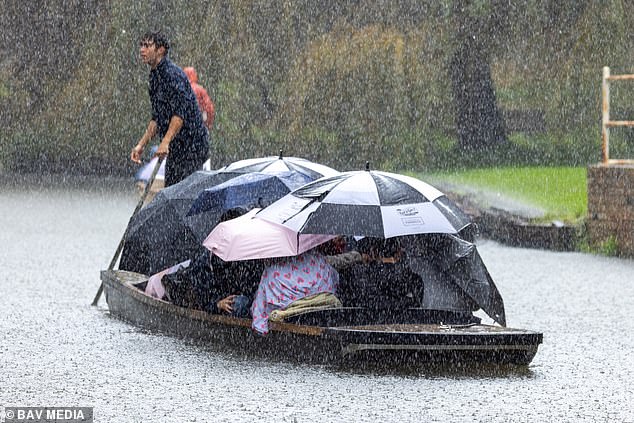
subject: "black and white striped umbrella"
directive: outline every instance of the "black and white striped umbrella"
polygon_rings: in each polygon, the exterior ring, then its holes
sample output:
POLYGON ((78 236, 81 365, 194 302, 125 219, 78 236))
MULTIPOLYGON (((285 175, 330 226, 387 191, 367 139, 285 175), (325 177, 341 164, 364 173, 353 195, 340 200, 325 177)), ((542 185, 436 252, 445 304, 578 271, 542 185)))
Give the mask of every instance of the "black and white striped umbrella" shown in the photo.
POLYGON ((232 163, 218 170, 225 171, 245 173, 252 172, 275 173, 292 171, 301 173, 313 179, 332 176, 339 174, 338 171, 325 165, 313 162, 302 158, 292 157, 284 157, 280 151, 280 155, 240 160, 232 163))
POLYGON ((335 176, 318 179, 288 194, 261 211, 257 216, 269 221, 282 224, 299 233, 347 235, 388 238, 398 236, 431 233, 456 233, 472 222, 455 204, 436 188, 416 178, 398 174, 378 171, 359 171, 345 172, 335 176))

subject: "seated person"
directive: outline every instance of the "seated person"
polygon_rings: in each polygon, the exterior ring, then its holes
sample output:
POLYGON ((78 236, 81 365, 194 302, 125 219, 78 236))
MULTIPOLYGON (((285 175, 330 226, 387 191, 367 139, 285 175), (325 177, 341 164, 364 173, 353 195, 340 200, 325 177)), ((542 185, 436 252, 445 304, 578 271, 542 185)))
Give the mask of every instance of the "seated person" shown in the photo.
MULTIPOLYGON (((203 310, 213 313, 223 313, 238 317, 248 317, 253 293, 257 287, 252 283, 255 277, 260 275, 263 267, 255 261, 231 262, 225 262, 207 251, 203 251, 196 257, 186 262, 185 266, 173 267, 151 277, 148 286, 146 292, 159 298, 166 296, 168 300, 179 306, 203 310), (159 277, 158 283, 152 278, 159 277)), ((247 208, 237 207, 225 211, 220 217, 219 221, 230 220, 247 212, 247 208)))
POLYGON ((338 297, 346 307, 366 307, 374 309, 399 309, 411 307, 420 307, 422 303, 423 287, 423 282, 421 277, 410 269, 404 258, 404 252, 397 238, 382 239, 376 238, 364 238, 358 242, 357 248, 363 260, 355 263, 340 271, 341 282, 338 293, 338 297))
POLYGON ((264 266, 263 261, 257 260, 226 262, 211 254, 210 263, 214 276, 217 282, 213 288, 211 297, 205 308, 205 310, 211 313, 226 314, 236 317, 250 317, 250 309, 253 299, 253 295, 257 288, 255 282, 262 273, 264 266))
POLYGON ((212 313, 230 315, 236 317, 250 317, 250 309, 252 302, 251 298, 249 296, 243 295, 232 294, 215 302, 210 303, 209 306, 208 311, 212 313))
MULTIPOLYGON (((212 297, 204 309, 211 313, 226 314, 236 317, 249 317, 253 294, 257 287, 253 282, 262 272, 263 264, 259 261, 226 262, 211 254, 209 265, 217 282, 212 291, 212 297)), ((252 206, 247 207, 238 207, 227 210, 218 221, 223 222, 244 215, 252 206)))
POLYGON ((164 289, 164 297, 169 301, 176 305, 187 308, 204 309, 210 299, 209 297, 216 282, 215 278, 209 265, 209 254, 205 252, 191 260, 189 266, 178 269, 174 272, 169 272, 161 277, 160 281, 164 289))
POLYGON ((155 298, 162 299, 166 298, 166 292, 164 286, 162 282, 162 278, 166 275, 174 273, 179 271, 189 266, 192 260, 187 260, 163 270, 150 276, 146 285, 144 292, 148 295, 155 298))
POLYGON ((320 252, 326 256, 327 262, 339 272, 357 263, 366 262, 370 259, 367 254, 362 254, 354 249, 349 249, 349 244, 347 239, 343 236, 337 236, 331 240, 317 247, 320 252))
POLYGON ((271 260, 269 265, 264 270, 261 276, 256 296, 251 308, 253 319, 252 328, 260 334, 267 334, 269 329, 268 325, 269 317, 273 311, 286 308, 295 301, 322 293, 335 294, 339 280, 338 272, 332 266, 327 263, 325 256, 316 249, 314 249, 297 256, 271 260))
POLYGON ((253 293, 256 288, 253 282, 255 275, 261 274, 263 265, 255 261, 233 262, 225 262, 206 251, 191 261, 189 266, 180 268, 173 273, 162 275, 161 280, 167 299, 178 306, 203 310, 211 313, 226 314, 238 317, 248 317, 253 293))

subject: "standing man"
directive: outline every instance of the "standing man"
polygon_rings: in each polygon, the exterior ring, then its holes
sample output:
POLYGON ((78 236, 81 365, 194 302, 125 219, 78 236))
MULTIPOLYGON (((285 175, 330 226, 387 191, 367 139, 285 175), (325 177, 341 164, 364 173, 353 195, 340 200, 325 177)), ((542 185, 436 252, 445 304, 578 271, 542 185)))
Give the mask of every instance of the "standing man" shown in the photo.
POLYGON ((209 147, 208 134, 203 122, 194 93, 184 72, 167 57, 169 49, 169 40, 162 32, 147 32, 140 40, 140 56, 143 62, 150 66, 149 85, 149 93, 152 109, 152 117, 144 134, 131 152, 131 160, 140 164, 145 145, 157 134, 161 140, 155 155, 163 158, 167 157, 165 172, 165 187, 176 184, 194 172, 200 169, 207 158, 209 147))

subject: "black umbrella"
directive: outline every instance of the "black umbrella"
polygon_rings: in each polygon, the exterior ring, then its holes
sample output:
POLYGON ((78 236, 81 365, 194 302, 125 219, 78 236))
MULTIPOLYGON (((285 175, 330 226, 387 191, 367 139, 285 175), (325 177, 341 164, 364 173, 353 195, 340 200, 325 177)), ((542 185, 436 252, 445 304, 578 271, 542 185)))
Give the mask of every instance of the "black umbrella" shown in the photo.
POLYGON ((428 308, 458 310, 474 310, 480 308, 495 321, 504 326, 506 325, 503 299, 479 254, 475 245, 458 235, 442 234, 430 234, 424 235, 401 237, 401 244, 408 253, 409 266, 424 279, 425 285, 424 307, 428 308))
POLYGON ((222 171, 228 171, 245 173, 250 172, 277 172, 292 171, 301 173, 309 177, 313 180, 326 176, 333 176, 340 173, 336 170, 324 165, 301 158, 293 157, 283 157, 281 150, 279 156, 272 156, 242 160, 232 163, 220 169, 222 171))
POLYGON ((247 173, 224 169, 217 171, 198 171, 179 183, 162 190, 155 198, 131 220, 119 268, 145 274, 152 274, 192 257, 203 251, 202 242, 225 213, 237 208, 248 209, 269 204, 295 188, 312 179, 304 174, 297 172, 277 172, 270 170, 266 174, 257 172, 247 173), (197 207, 192 210, 192 206, 199 200, 197 207))
MULTIPOLYGON (((218 170, 196 172, 177 184, 162 190, 155 199, 137 214, 130 222, 127 237, 119 265, 120 269, 133 271, 145 274, 152 274, 185 260, 199 253, 202 248, 201 242, 208 234, 208 225, 199 225, 192 219, 185 219, 193 202, 201 192, 243 174, 253 172, 277 173, 289 170, 300 173, 310 180, 316 179, 325 174, 338 174, 337 170, 299 158, 282 158, 281 153, 279 157, 250 159, 235 162, 218 170), (289 165, 280 167, 280 163, 289 165)), ((214 226, 224 210, 211 219, 214 226)))
POLYGON ((219 221, 220 217, 225 211, 238 208, 247 209, 255 207, 265 207, 291 191, 311 181, 309 177, 301 173, 293 171, 289 172, 268 173, 256 172, 248 173, 237 176, 227 181, 202 191, 193 202, 190 209, 183 219, 186 225, 196 237, 201 244, 219 221))
POLYGON ((457 233, 470 223, 470 218, 440 191, 424 182, 412 177, 392 173, 366 170, 347 172, 312 182, 290 193, 260 212, 257 217, 284 225, 300 233, 366 236, 383 238, 424 233, 457 233))
POLYGON ((146 274, 153 274, 166 268, 190 258, 203 249, 196 236, 185 224, 183 218, 190 209, 192 203, 203 190, 224 182, 241 174, 236 172, 198 171, 177 184, 173 185, 162 190, 158 193, 152 202, 138 212, 130 221, 124 248, 119 265, 120 269, 146 274))

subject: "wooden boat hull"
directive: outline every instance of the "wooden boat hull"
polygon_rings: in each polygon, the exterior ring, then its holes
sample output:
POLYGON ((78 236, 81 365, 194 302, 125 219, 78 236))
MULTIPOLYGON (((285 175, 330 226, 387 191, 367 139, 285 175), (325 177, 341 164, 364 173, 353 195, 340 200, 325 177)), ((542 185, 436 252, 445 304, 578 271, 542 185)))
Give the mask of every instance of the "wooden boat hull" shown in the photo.
POLYGON ((321 316, 322 324, 306 324, 301 321, 310 322, 311 315, 294 323, 270 323, 270 333, 264 337, 252 331, 250 319, 213 315, 202 311, 184 308, 150 297, 137 287, 147 281, 147 276, 125 271, 103 271, 101 277, 110 313, 118 318, 147 329, 207 343, 217 348, 281 359, 324 364, 353 363, 357 366, 420 366, 444 364, 452 365, 484 362, 499 365, 528 365, 535 355, 543 337, 541 333, 480 324, 452 325, 433 323, 362 324, 346 317, 347 324, 330 324, 326 322, 340 320, 344 313, 360 317, 359 310, 334 310, 321 316))

